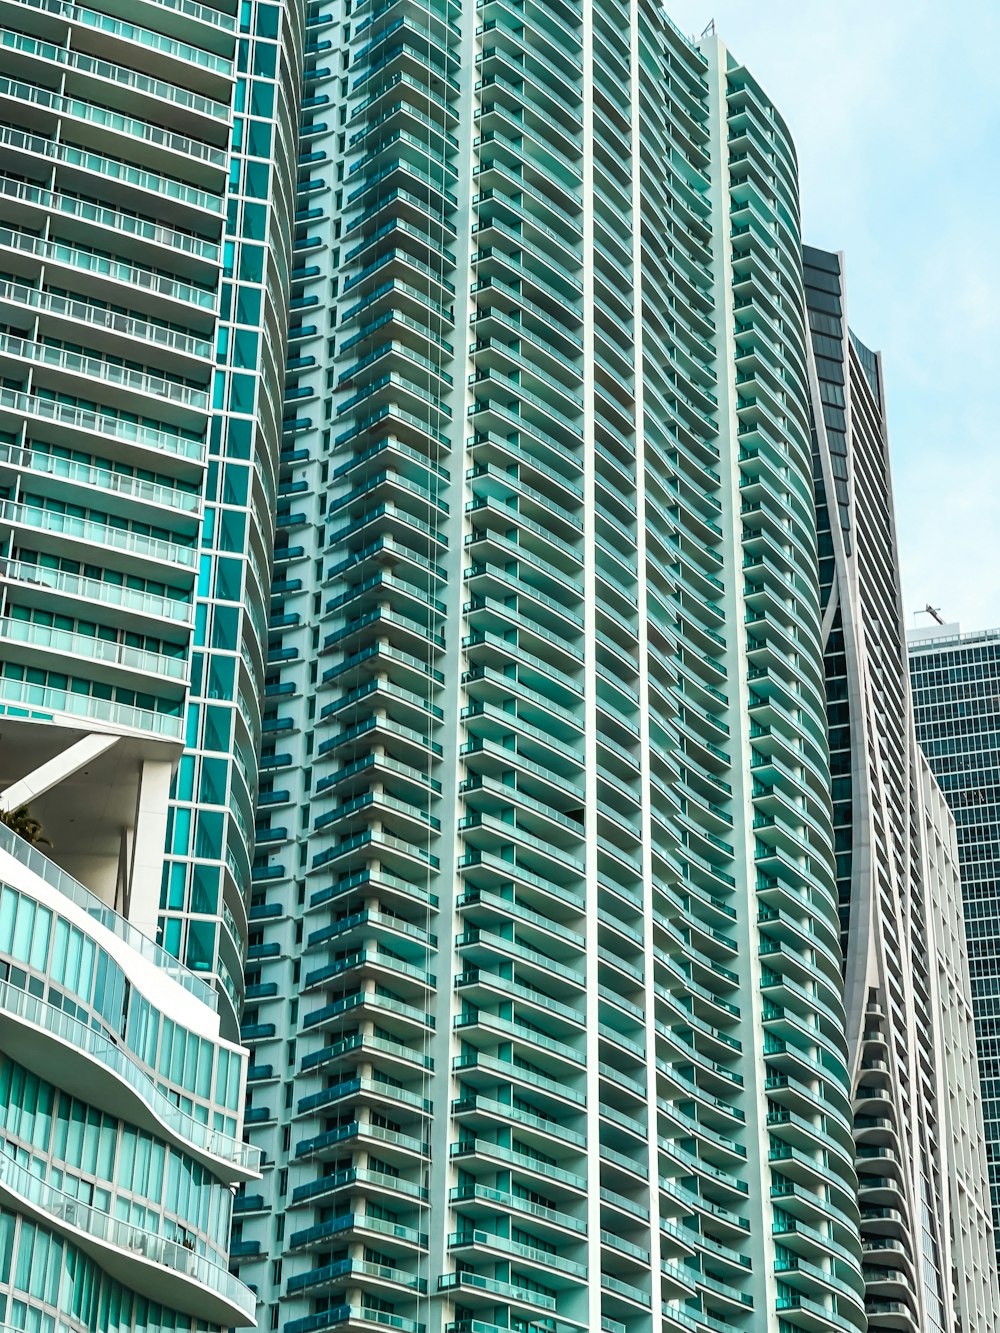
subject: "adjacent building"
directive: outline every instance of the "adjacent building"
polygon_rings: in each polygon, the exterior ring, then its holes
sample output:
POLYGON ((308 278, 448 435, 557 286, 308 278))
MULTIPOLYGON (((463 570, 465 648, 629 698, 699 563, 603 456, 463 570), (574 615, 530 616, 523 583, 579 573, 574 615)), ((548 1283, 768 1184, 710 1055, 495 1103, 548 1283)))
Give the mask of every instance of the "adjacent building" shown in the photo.
POLYGON ((917 734, 923 750, 956 820, 972 1001, 981 1086, 995 1240, 1000 1210, 1000 1029, 996 1015, 1000 981, 1000 839, 997 834, 1000 821, 1000 630, 962 634, 956 623, 909 634, 910 666, 917 734))
POLYGON ((869 1329, 987 1330, 997 1307, 997 1274, 982 1227, 985 1208, 982 1116, 967 1009, 967 972, 953 846, 954 824, 916 743, 909 686, 881 360, 849 330, 843 256, 805 247, 805 287, 811 338, 809 369, 813 400, 813 446, 836 862, 866 1298, 869 1329))
POLYGON ((255 1295, 227 1270, 233 1190, 259 1175, 260 1152, 241 1141, 247 1054, 237 1045, 266 632, 263 613, 271 552, 291 249, 291 219, 301 31, 291 10, 264 3, 232 7, 188 0, 96 0, 96 6, 4 0, 0 10, 0 807, 44 839, 35 846, 0 825, 0 1323, 23 1331, 226 1329, 255 1323, 255 1295))
POLYGON ((286 400, 244 1032, 253 1049, 246 1118, 269 1166, 240 1198, 233 1261, 260 1293, 262 1325, 297 1333, 336 1327, 488 1333, 498 1330, 863 1330, 865 1319, 827 744, 796 163, 788 130, 754 78, 714 37, 693 47, 653 3, 354 4, 309 0, 286 400))
POLYGON ((952 1277, 955 1294, 955 1328, 961 1332, 991 1328, 999 1302, 992 1212, 988 1184, 987 1157, 955 820, 922 752, 919 757, 925 819, 925 852, 930 901, 929 912, 935 931, 937 975, 933 987, 940 1017, 943 1058, 939 1072, 940 1099, 945 1115, 950 1240, 952 1277))

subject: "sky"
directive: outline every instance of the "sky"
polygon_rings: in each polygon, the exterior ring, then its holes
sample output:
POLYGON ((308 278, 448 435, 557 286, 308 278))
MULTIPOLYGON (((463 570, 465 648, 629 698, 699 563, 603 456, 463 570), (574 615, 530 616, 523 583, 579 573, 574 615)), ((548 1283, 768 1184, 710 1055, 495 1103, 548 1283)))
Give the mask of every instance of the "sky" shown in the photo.
POLYGON ((735 57, 748 66, 787 122, 795 139, 799 158, 804 241, 822 248, 844 251, 849 321, 862 342, 882 353, 907 628, 931 624, 927 615, 913 615, 929 603, 965 630, 1000 627, 1000 86, 996 63, 1000 42, 1000 4, 995 0, 962 0, 950 7, 913 0, 666 0, 667 12, 684 33, 700 34, 711 20, 735 57))

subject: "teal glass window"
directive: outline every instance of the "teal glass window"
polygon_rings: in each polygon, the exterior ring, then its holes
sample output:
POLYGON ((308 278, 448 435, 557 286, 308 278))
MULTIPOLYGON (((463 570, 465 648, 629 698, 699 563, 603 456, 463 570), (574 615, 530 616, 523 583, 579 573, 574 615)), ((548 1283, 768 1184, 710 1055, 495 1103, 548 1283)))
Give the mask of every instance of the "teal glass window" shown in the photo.
MULTIPOLYGON (((247 202, 244 206, 242 234, 245 239, 256 241, 264 241, 266 232, 267 212, 265 205, 247 202)), ((270 141, 268 137, 268 145, 265 155, 269 155, 270 149, 270 141)), ((252 126, 257 122, 251 122, 252 126)))
POLYGON ((233 339, 233 350, 232 361, 235 366, 242 368, 257 368, 259 353, 259 339, 256 333, 246 329, 235 329, 233 339))
POLYGON ((197 744, 197 740, 199 723, 200 705, 194 704, 190 704, 187 719, 185 742, 186 746, 193 747, 197 744))
POLYGON ((245 505, 248 499, 249 479, 249 473, 246 467, 229 464, 225 467, 223 483, 223 503, 240 506, 245 505))
POLYGON ((276 47, 258 41, 254 43, 252 74, 267 79, 273 79, 276 71, 276 47))
POLYGON ((203 803, 220 805, 225 804, 228 773, 228 762, 224 759, 203 758, 201 768, 200 799, 203 803))
POLYGON ((255 376, 243 374, 232 374, 230 386, 229 406, 231 411, 240 413, 249 414, 253 412, 255 397, 255 376))
MULTIPOLYGON (((270 159, 272 135, 270 123, 251 120, 248 124, 247 150, 250 155, 270 159)), ((248 190, 249 194, 258 192, 248 190)))
MULTIPOLYGON (((218 911, 219 893, 219 867, 196 863, 193 868, 192 876, 191 907, 192 912, 208 915, 218 911)), ((207 1044, 205 1049, 210 1049, 207 1044)))
POLYGON ((209 859, 220 859, 223 852, 223 818, 222 813, 202 810, 198 812, 195 845, 195 855, 209 859))
POLYGON ((190 840, 191 812, 189 808, 180 807, 176 810, 172 848, 173 854, 182 855, 187 853, 190 840))
MULTIPOLYGON (((229 558, 219 558, 217 563, 216 586, 216 595, 223 600, 238 602, 242 601, 242 583, 243 561, 229 558)), ((231 697, 231 693, 225 697, 231 697)))
POLYGON ((179 766, 176 793, 178 798, 183 801, 189 801, 193 799, 194 761, 192 756, 184 755, 181 760, 179 766))
POLYGON ((248 324, 254 327, 259 327, 261 315, 261 295, 259 289, 252 287, 241 285, 237 287, 236 321, 242 324, 248 324))
POLYGON ((189 924, 186 963, 193 971, 212 971, 214 966, 216 928, 214 922, 192 919, 189 924))
POLYGON ((273 115, 274 97, 274 85, 264 80, 254 80, 251 87, 250 110, 250 115, 269 118, 273 115))
POLYGON ((224 510, 220 516, 218 545, 220 550, 236 552, 246 551, 246 520, 244 511, 236 510, 224 510))
POLYGON ((232 723, 232 717, 229 709, 216 706, 206 706, 203 746, 206 750, 228 753, 232 723))
POLYGON ((278 35, 278 6, 271 4, 258 3, 257 12, 256 33, 258 37, 276 39, 278 35))
POLYGON ((174 910, 183 910, 185 903, 185 867, 183 863, 176 863, 169 866, 168 890, 166 906, 174 910))
POLYGON ((212 647, 233 650, 237 649, 238 622, 239 612, 237 607, 217 605, 214 609, 212 625, 212 647))

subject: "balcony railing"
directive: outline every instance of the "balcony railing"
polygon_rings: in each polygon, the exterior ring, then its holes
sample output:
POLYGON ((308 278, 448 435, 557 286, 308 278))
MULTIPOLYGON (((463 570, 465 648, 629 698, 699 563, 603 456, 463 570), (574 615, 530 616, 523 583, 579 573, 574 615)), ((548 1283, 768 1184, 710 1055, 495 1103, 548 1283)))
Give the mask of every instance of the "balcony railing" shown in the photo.
POLYGON ((0 850, 17 860, 26 870, 42 879, 165 974, 214 1011, 216 1007, 216 998, 213 989, 159 945, 152 941, 127 920, 115 912, 65 871, 7 827, 0 823, 0 850))
POLYGON ((259 1172, 261 1150, 216 1130, 182 1110, 161 1090, 126 1051, 101 1032, 47 1003, 7 982, 0 982, 0 1011, 41 1029, 104 1065, 117 1077, 126 1083, 147 1105, 155 1117, 181 1141, 232 1164, 243 1174, 259 1172))
POLYGON ((85 1234, 93 1240, 126 1252, 149 1264, 162 1265, 216 1295, 244 1319, 238 1322, 253 1324, 256 1305, 256 1295, 222 1266, 182 1244, 112 1217, 40 1180, 5 1151, 0 1151, 0 1192, 8 1190, 54 1220, 85 1234))

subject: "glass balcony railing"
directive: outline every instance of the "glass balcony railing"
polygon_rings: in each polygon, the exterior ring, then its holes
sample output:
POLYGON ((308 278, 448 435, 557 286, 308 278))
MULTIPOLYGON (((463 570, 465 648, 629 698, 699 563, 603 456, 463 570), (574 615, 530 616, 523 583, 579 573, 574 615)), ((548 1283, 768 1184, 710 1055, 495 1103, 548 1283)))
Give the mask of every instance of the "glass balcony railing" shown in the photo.
MULTIPOLYGON (((202 506, 199 492, 148 481, 133 474, 73 461, 62 456, 35 449, 0 443, 0 465, 6 462, 36 475, 41 474, 62 478, 68 481, 97 488, 101 493, 118 495, 159 506, 197 517, 202 506)), ((4 284, 0 281, 0 296, 4 284)))
MULTIPOLYGON (((89 916, 136 952, 214 1011, 216 1007, 214 990, 160 946, 146 936, 43 854, 5 826, 0 823, 0 850, 11 856, 25 868, 81 908, 89 916)), ((0 679, 0 687, 15 683, 0 679)))
MULTIPOLYGON (((0 46, 60 64, 122 85, 134 91, 148 94, 223 122, 228 121, 229 111, 225 104, 112 62, 95 58, 79 51, 70 50, 19 32, 4 29, 0 34, 0 46)), ((209 11, 225 17, 217 11, 209 11)))
MULTIPOLYGON (((64 213, 70 216, 191 255, 213 266, 218 262, 221 247, 215 242, 132 213, 71 194, 53 191, 26 181, 0 176, 0 195, 25 201, 45 209, 64 213)), ((205 292, 208 308, 214 308, 214 292, 205 292)), ((36 238, 24 236, 25 243, 36 238)), ((90 256, 96 260, 102 257, 90 256)))
POLYGON ((0 685, 0 712, 34 716, 39 712, 51 715, 65 715, 94 724, 119 728, 174 742, 180 741, 184 733, 184 721, 180 713, 158 712, 102 699, 94 696, 77 694, 69 690, 27 682, 8 677, 1 677, 0 685))
MULTIPOLYGON (((256 1295, 222 1266, 182 1244, 117 1219, 42 1181, 3 1150, 0 1154, 0 1189, 8 1189, 56 1222, 86 1235, 90 1240, 134 1256, 137 1264, 162 1265, 172 1270, 179 1278, 208 1289, 222 1299, 240 1319, 253 1324, 256 1305, 256 1295)), ((142 1290, 142 1279, 137 1270, 131 1276, 138 1289, 142 1290)))
POLYGON ((102 358, 0 332, 0 354, 19 358, 118 386, 125 389, 167 400, 199 412, 207 411, 208 397, 207 391, 171 381, 145 371, 137 371, 102 358))
POLYGON ((196 549, 111 526, 96 520, 81 518, 34 504, 2 501, 0 505, 0 521, 32 528, 105 546, 138 557, 193 569, 197 558, 196 549))
POLYGON ((212 353, 212 345, 207 341, 133 316, 123 315, 106 308, 12 281, 0 280, 0 300, 26 308, 67 317, 110 333, 123 335, 201 360, 208 360, 212 353))
POLYGON ((106 128, 134 140, 144 141, 180 154, 194 158, 221 169, 226 164, 227 156, 225 151, 184 135, 178 134, 148 122, 72 97, 66 97, 34 84, 0 77, 0 97, 8 97, 20 103, 48 108, 57 115, 79 120, 106 128))
POLYGON ((0 575, 13 583, 46 588, 55 592, 124 608, 130 611, 186 625, 193 623, 195 603, 140 591, 121 584, 52 569, 46 566, 15 561, 0 562, 0 575))
MULTIPOLYGON (((14 1019, 29 1023, 102 1064, 129 1087, 148 1106, 154 1117, 180 1141, 233 1165, 241 1173, 259 1172, 261 1150, 214 1129, 178 1107, 172 1099, 162 1092, 126 1050, 99 1031, 7 982, 0 982, 0 1010, 14 1019)), ((180 965, 173 959, 175 969, 180 965)))
MULTIPOLYGON (((33 0, 26 7, 61 17, 115 37, 136 42, 160 53, 227 77, 232 73, 232 62, 222 57, 106 14, 76 4, 71 0, 33 0)), ((170 7, 191 18, 231 31, 234 27, 234 19, 229 15, 190 0, 163 0, 170 7)))
POLYGON ((102 177, 170 198, 196 209, 214 214, 221 214, 223 201, 220 196, 190 186, 176 178, 139 168, 117 158, 93 152, 69 143, 58 142, 5 125, 0 130, 0 145, 13 152, 26 152, 81 168, 102 177))
POLYGON ((0 387, 0 410, 59 424, 71 431, 82 431, 135 444, 144 448, 198 462, 203 459, 205 448, 203 440, 141 423, 131 419, 72 405, 51 398, 0 387))
POLYGON ((0 616, 0 642, 17 643, 49 652, 63 653, 126 669, 162 677, 179 682, 187 681, 189 663, 186 654, 172 657, 160 653, 134 648, 129 645, 26 620, 15 619, 0 616))

